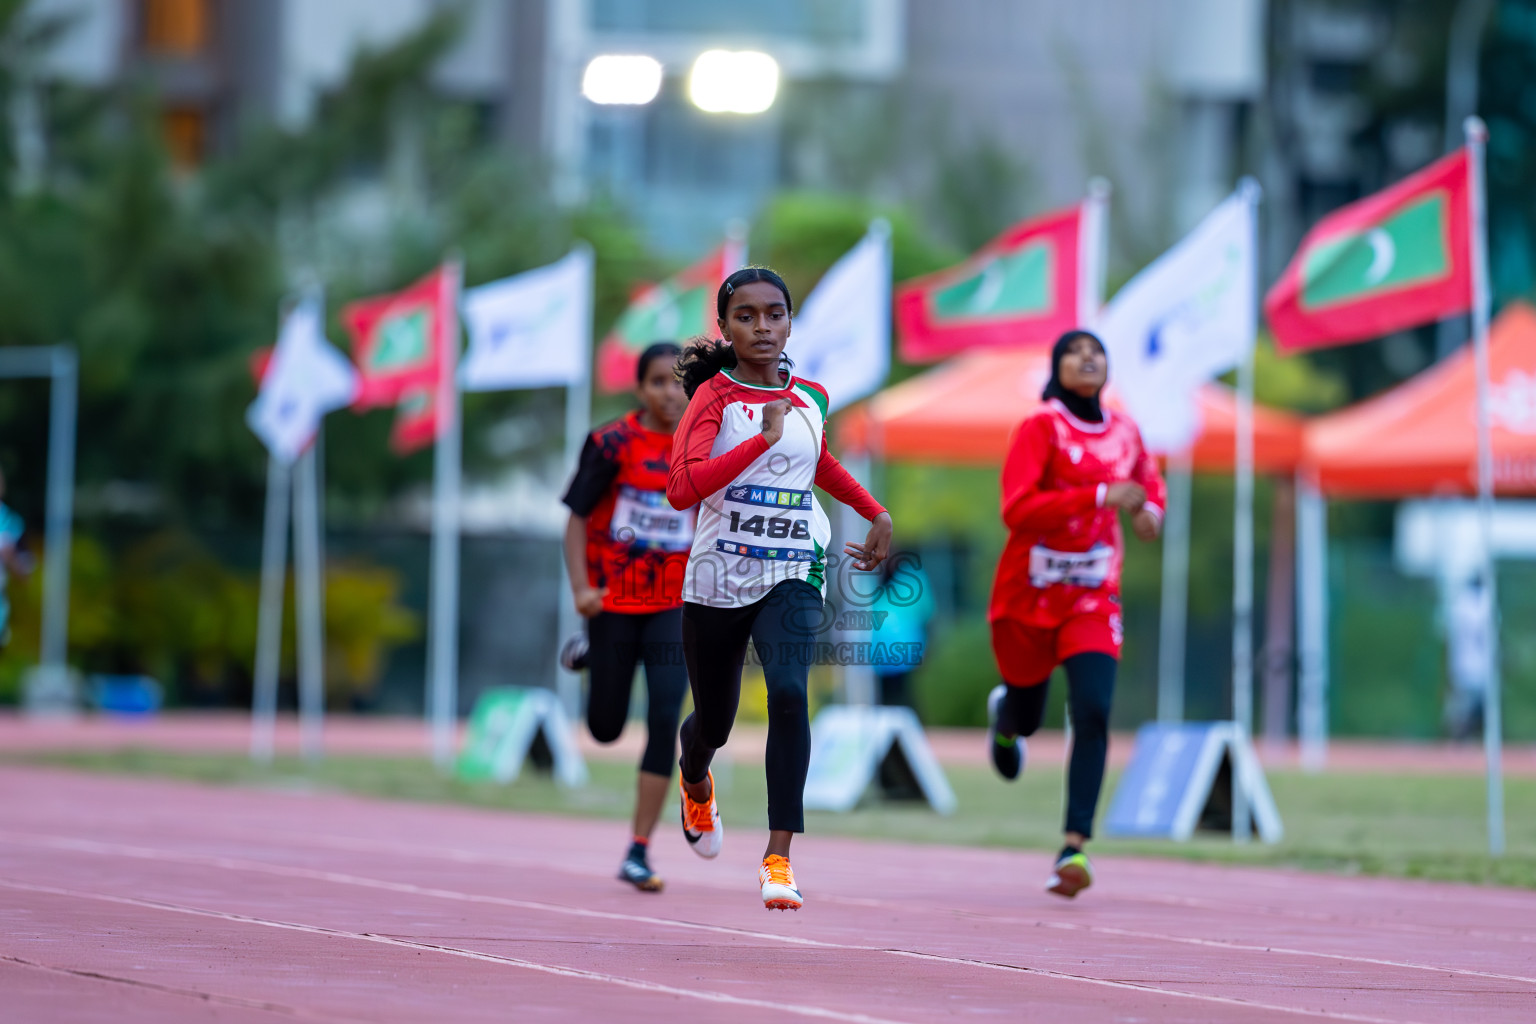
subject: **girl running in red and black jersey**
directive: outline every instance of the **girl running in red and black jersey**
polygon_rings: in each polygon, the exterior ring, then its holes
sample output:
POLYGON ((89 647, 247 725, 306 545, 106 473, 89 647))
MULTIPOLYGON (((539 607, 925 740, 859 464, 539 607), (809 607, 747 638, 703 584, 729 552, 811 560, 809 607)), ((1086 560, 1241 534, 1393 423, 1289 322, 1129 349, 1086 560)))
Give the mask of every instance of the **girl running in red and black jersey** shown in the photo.
POLYGON ((1090 836, 1106 763, 1109 715, 1123 632, 1119 587, 1123 550, 1118 510, 1130 511, 1135 534, 1146 542, 1158 537, 1165 503, 1165 486, 1133 420, 1102 408, 1098 399, 1108 376, 1103 344, 1089 331, 1070 331, 1055 342, 1051 378, 1043 393, 1045 404, 1015 429, 1002 472, 1002 515, 1010 534, 997 570, 989 612, 994 652, 1004 682, 988 697, 990 751, 994 766, 1007 780, 1017 779, 1025 759, 1024 737, 1034 734, 1043 719, 1050 676, 1057 665, 1066 667, 1072 734, 1064 844, 1048 884, 1049 891, 1071 898, 1092 883, 1092 867, 1081 848, 1090 836))
POLYGON ((844 547, 858 569, 874 570, 888 554, 892 533, 891 517, 828 452, 825 435, 829 399, 821 386, 792 376, 782 353, 791 330, 792 299, 782 280, 771 269, 746 268, 729 276, 717 293, 718 324, 725 341, 690 347, 679 370, 691 401, 676 434, 668 496, 676 508, 699 507, 698 520, 684 584, 683 643, 695 707, 681 727, 682 820, 685 838, 699 855, 712 859, 721 851, 722 833, 710 768, 714 753, 726 743, 736 715, 747 643, 753 642, 766 679, 769 728, 766 753, 769 837, 759 875, 762 900, 769 909, 799 909, 803 902, 788 859, 792 836, 803 830, 803 795, 810 755, 807 678, 822 615, 830 526, 812 491, 818 485, 872 522, 865 542, 844 547))
POLYGON ((645 891, 661 891, 664 882, 649 866, 647 848, 671 779, 680 709, 688 684, 681 656, 681 590, 687 554, 694 537, 694 512, 675 510, 665 499, 674 431, 687 401, 675 372, 680 347, 658 342, 641 353, 638 369, 638 394, 644 408, 596 430, 588 438, 564 501, 571 511, 563 546, 576 609, 587 619, 586 651, 575 637, 561 656, 568 668, 590 670, 587 718, 590 732, 599 743, 615 742, 627 721, 636 662, 644 660, 647 691, 647 743, 639 768, 632 843, 618 877, 645 891))

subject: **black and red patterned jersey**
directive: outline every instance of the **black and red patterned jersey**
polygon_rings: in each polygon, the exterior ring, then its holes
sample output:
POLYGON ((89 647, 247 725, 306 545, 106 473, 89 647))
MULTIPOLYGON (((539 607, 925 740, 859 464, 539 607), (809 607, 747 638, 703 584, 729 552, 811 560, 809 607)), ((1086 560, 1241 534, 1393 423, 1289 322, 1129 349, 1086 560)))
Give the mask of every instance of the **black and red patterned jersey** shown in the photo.
POLYGON ((695 528, 695 511, 677 511, 669 504, 666 493, 674 435, 650 430, 642 425, 638 411, 595 430, 586 440, 575 475, 563 499, 574 514, 587 518, 587 570, 590 585, 607 590, 602 609, 612 612, 635 614, 663 611, 680 606, 682 585, 695 528))

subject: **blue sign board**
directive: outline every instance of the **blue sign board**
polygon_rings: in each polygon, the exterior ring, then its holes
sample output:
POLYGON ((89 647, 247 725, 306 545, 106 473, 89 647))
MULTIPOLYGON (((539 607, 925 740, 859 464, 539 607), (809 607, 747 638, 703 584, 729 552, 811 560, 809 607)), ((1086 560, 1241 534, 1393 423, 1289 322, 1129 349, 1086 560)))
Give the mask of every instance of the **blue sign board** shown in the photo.
POLYGON ((1282 836, 1280 820, 1259 765, 1243 733, 1231 722, 1145 724, 1137 733, 1133 755, 1120 780, 1103 825, 1104 835, 1185 840, 1191 837, 1212 794, 1224 758, 1231 760, 1231 778, 1246 796, 1254 827, 1265 842, 1275 842, 1282 836))

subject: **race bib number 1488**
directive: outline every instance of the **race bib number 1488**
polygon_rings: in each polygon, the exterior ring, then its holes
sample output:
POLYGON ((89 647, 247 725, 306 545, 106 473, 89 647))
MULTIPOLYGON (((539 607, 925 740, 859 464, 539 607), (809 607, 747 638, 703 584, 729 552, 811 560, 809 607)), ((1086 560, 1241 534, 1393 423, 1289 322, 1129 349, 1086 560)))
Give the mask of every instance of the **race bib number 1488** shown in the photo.
POLYGON ((721 510, 723 521, 719 549, 773 560, 799 560, 812 557, 812 550, 791 544, 780 545, 773 542, 806 542, 812 540, 811 523, 814 508, 812 492, 759 487, 751 485, 732 485, 726 488, 721 510))

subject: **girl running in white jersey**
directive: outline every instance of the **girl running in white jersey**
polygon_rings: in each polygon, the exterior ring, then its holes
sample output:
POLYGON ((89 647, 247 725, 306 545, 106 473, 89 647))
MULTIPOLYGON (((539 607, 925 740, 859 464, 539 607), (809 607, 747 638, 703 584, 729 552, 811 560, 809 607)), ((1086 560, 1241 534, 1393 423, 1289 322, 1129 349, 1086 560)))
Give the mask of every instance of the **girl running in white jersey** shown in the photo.
POLYGON ((804 904, 788 859, 792 835, 803 831, 803 794, 810 754, 807 679, 821 617, 831 528, 811 489, 819 486, 872 522, 865 543, 847 543, 845 551, 862 571, 874 570, 888 554, 893 530, 890 516, 828 451, 824 432, 829 400, 820 385, 794 377, 783 351, 791 330, 792 302, 788 288, 774 271, 753 267, 735 272, 722 284, 717 295, 718 325, 725 341, 702 343, 686 352, 678 371, 691 401, 675 435, 667 496, 677 510, 698 506, 697 528, 684 579, 682 638, 695 709, 681 725, 682 822, 686 841, 704 858, 718 856, 723 837, 710 768, 714 752, 726 744, 736 714, 747 642, 750 638, 765 672, 769 726, 766 755, 769 837, 759 875, 762 899, 768 909, 798 909, 804 904))

